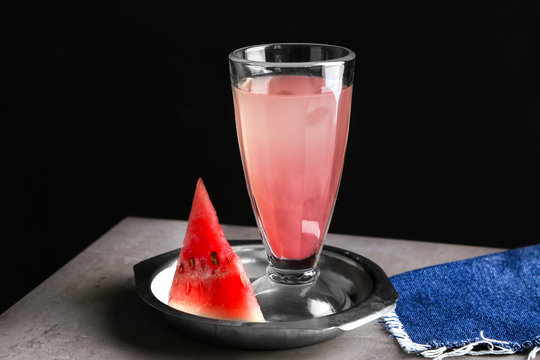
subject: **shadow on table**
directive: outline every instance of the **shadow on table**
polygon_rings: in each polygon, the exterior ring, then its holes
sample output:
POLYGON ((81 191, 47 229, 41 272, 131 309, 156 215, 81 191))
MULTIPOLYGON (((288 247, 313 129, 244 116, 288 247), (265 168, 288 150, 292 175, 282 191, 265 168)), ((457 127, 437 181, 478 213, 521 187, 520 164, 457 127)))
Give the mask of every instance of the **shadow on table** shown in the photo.
POLYGON ((104 294, 107 306, 106 313, 107 328, 111 330, 113 337, 127 346, 135 348, 139 351, 146 352, 156 355, 173 355, 177 357, 196 358, 200 359, 213 358, 220 354, 225 356, 232 354, 233 349, 219 348, 212 345, 187 336, 181 333, 166 321, 164 317, 156 311, 145 304, 136 294, 134 286, 128 286, 124 285, 111 287, 104 294))

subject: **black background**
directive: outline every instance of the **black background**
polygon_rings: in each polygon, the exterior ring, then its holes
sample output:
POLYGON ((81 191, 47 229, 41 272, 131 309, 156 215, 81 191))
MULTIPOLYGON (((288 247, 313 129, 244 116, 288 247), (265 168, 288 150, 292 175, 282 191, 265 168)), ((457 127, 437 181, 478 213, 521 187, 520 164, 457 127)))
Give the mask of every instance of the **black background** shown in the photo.
POLYGON ((4 231, 2 262, 2 311, 126 216, 187 219, 197 177, 203 177, 222 223, 254 225, 237 146, 227 60, 228 52, 241 46, 271 42, 301 41, 339 44, 355 50, 357 58, 350 136, 341 188, 330 232, 488 246, 515 247, 539 242, 540 235, 540 93, 539 89, 540 9, 538 2, 380 1, 333 2, 307 1, 269 2, 159 2, 115 1, 105 2, 21 2, 16 11, 16 44, 14 72, 16 80, 5 103, 15 111, 5 119, 2 133, 6 170, 4 231))

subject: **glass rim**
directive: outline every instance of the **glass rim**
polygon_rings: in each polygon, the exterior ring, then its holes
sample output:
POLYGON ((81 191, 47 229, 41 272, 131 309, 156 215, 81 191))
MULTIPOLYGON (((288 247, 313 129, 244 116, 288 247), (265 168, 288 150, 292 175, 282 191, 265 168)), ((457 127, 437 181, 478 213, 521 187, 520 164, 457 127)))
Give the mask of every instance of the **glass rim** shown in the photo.
POLYGON ((250 65, 255 65, 265 67, 298 67, 323 66, 340 65, 355 59, 356 55, 352 50, 342 46, 320 43, 291 42, 275 43, 269 43, 245 46, 234 50, 229 53, 228 57, 230 61, 250 65), (293 62, 271 62, 259 60, 251 60, 239 57, 234 54, 251 49, 260 49, 277 45, 291 45, 312 46, 316 46, 339 49, 344 50, 346 54, 343 56, 332 59, 311 61, 293 62))

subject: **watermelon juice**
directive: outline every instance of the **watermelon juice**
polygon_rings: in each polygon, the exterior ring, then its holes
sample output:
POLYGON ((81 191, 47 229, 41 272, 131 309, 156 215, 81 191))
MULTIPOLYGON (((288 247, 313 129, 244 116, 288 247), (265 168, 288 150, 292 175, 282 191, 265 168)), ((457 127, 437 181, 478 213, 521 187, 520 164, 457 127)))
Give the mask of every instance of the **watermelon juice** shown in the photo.
POLYGON ((278 75, 249 78, 233 88, 237 131, 246 178, 257 220, 265 238, 265 244, 277 260, 302 260, 316 257, 326 235, 333 210, 341 176, 348 134, 352 88, 332 85, 332 91, 322 77, 298 75, 278 75))

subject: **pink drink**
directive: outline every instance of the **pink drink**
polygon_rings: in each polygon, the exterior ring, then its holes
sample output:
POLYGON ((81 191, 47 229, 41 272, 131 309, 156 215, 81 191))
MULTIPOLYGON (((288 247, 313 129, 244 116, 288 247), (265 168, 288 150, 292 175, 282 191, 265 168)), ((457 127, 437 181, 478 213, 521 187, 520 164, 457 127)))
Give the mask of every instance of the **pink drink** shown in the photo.
POLYGON ((326 86, 325 79, 313 76, 282 75, 250 78, 233 89, 238 136, 247 181, 256 214, 273 255, 278 259, 302 260, 317 254, 327 233, 341 177, 348 133, 352 87, 347 87, 332 91, 326 86))

